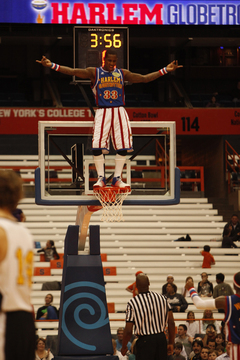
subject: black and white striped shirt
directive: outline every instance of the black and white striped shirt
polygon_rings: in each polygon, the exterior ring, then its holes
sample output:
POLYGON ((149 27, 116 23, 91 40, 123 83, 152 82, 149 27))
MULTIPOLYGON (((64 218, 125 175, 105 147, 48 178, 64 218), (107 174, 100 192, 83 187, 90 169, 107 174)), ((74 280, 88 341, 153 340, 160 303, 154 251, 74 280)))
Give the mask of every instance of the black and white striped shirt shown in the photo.
POLYGON ((149 292, 141 293, 130 300, 127 305, 126 314, 126 322, 133 322, 135 325, 135 335, 148 335, 160 333, 164 331, 167 324, 168 318, 168 311, 171 307, 164 296, 152 291, 147 291, 149 292))

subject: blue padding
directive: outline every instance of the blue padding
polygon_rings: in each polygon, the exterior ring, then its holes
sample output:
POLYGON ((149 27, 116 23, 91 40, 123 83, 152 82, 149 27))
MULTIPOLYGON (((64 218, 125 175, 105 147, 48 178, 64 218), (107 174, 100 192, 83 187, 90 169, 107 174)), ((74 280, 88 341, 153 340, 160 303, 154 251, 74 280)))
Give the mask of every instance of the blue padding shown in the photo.
MULTIPOLYGON (((36 204, 41 205, 47 205, 51 206, 58 205, 73 205, 77 206, 84 205, 92 206, 95 205, 99 206, 100 204, 98 200, 81 200, 79 195, 79 199, 73 200, 56 200, 52 199, 46 200, 41 199, 40 176, 40 168, 35 169, 35 200, 36 204)), ((144 200, 144 194, 142 197, 143 199, 141 200, 126 199, 123 204, 126 205, 148 205, 152 206, 163 205, 177 205, 180 201, 180 172, 179 168, 175 168, 175 195, 173 199, 167 199, 167 198, 151 200, 150 199, 144 200)))

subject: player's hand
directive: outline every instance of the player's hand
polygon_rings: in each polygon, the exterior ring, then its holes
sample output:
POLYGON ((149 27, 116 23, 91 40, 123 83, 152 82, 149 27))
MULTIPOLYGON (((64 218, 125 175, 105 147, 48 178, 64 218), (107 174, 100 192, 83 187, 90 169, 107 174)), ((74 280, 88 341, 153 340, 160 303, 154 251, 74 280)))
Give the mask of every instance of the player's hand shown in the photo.
POLYGON ((182 65, 178 65, 178 61, 176 60, 172 61, 170 64, 166 65, 168 66, 166 67, 168 72, 170 72, 174 71, 179 68, 181 68, 184 66, 182 65))
POLYGON ((46 67, 50 67, 52 66, 52 62, 44 56, 43 55, 41 61, 37 60, 36 61, 36 62, 41 64, 46 67))
POLYGON ((194 282, 190 279, 186 282, 185 287, 187 290, 188 290, 194 286, 193 283, 194 282))
POLYGON ((124 357, 125 356, 128 350, 128 349, 127 345, 125 348, 121 348, 121 353, 124 357))

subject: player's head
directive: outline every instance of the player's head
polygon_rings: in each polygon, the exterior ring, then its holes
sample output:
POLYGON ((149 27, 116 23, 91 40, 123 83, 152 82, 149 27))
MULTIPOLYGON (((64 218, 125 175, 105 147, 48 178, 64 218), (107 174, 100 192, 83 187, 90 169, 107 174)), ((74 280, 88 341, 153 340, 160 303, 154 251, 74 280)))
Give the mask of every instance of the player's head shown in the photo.
POLYGON ((240 294, 240 272, 239 272, 235 274, 233 280, 234 284, 234 288, 238 294, 239 292, 240 294))
POLYGON ((144 272, 141 271, 137 271, 135 275, 136 277, 140 274, 144 272))
POLYGON ((112 71, 115 69, 117 61, 117 55, 116 51, 112 49, 108 49, 105 53, 104 61, 103 66, 104 70, 111 72, 112 71))
POLYGON ((204 251, 209 252, 210 252, 210 246, 206 245, 204 247, 204 251))
POLYGON ((17 207, 18 203, 21 199, 23 196, 22 181, 19 175, 15 172, 11 170, 0 170, 0 208, 4 208, 9 210, 11 213, 17 207))

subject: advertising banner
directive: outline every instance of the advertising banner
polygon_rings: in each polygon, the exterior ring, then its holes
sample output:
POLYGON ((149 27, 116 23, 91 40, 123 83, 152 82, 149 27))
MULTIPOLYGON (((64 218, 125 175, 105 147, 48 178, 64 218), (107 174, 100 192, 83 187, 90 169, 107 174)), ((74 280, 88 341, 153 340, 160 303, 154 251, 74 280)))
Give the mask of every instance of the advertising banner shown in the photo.
MULTIPOLYGON (((176 131, 177 135, 240 135, 240 109, 226 108, 209 109, 201 108, 188 109, 182 108, 126 108, 131 121, 176 121, 176 131)), ((93 117, 89 108, 0 108, 0 134, 38 134, 38 121, 82 121, 93 121, 93 117)))
POLYGON ((185 25, 240 25, 240 6, 239 1, 224 1, 220 0, 214 1, 168 0, 158 2, 153 0, 141 1, 131 1, 121 0, 97 2, 93 1, 61 0, 1 0, 0 5, 0 23, 31 23, 66 24, 99 25, 185 25))

